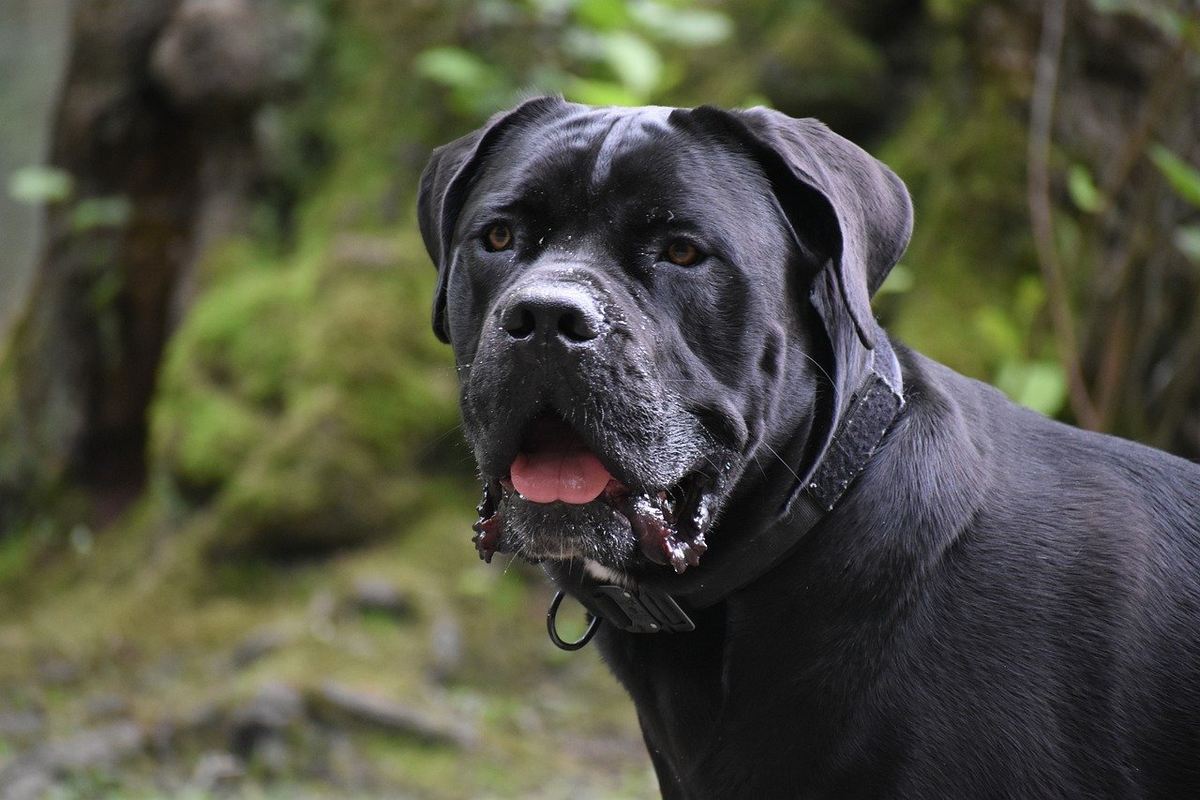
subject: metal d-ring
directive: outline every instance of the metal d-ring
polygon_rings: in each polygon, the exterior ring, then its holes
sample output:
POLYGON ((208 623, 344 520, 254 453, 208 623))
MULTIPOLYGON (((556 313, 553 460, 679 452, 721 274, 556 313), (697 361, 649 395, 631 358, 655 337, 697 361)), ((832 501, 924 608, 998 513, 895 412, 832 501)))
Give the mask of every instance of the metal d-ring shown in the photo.
POLYGON ((555 646, 566 651, 576 651, 587 645, 595 634, 601 622, 601 617, 591 616, 588 628, 578 640, 571 642, 563 640, 559 635, 556 628, 556 617, 565 593, 559 590, 555 595, 549 607, 547 614, 547 631, 550 639, 555 646))

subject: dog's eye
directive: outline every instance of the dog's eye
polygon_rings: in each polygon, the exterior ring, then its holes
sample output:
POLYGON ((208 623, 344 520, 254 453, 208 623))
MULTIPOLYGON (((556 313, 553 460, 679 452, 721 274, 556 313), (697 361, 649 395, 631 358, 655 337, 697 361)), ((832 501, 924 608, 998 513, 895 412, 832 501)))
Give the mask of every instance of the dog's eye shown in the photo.
POLYGON ((512 246, 513 240, 512 232, 508 225, 501 223, 497 223, 490 226, 487 230, 484 237, 484 244, 491 252, 500 251, 509 249, 512 246))
POLYGON ((690 266, 696 263, 700 258, 700 251, 691 243, 684 240, 677 240, 670 243, 666 250, 667 260, 674 264, 681 266, 690 266))

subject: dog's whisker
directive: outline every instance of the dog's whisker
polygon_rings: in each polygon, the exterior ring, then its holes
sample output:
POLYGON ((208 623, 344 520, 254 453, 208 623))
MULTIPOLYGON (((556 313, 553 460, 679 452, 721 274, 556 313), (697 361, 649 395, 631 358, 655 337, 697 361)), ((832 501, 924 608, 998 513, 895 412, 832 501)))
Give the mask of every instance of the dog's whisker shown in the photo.
POLYGON ((817 361, 809 354, 801 351, 801 355, 815 366, 825 378, 831 386, 836 385, 833 379, 821 364, 817 361))
POLYGON ((762 465, 756 453, 752 453, 751 457, 759 471, 765 479, 767 477, 765 468, 762 465))
POLYGON ((524 542, 513 554, 505 565, 505 566, 502 572, 502 576, 507 574, 513 563, 517 561, 528 548, 528 542, 524 542))
POLYGON ((785 468, 795 479, 798 483, 801 480, 800 477, 793 469, 771 446, 765 439, 761 442, 767 449, 785 468))

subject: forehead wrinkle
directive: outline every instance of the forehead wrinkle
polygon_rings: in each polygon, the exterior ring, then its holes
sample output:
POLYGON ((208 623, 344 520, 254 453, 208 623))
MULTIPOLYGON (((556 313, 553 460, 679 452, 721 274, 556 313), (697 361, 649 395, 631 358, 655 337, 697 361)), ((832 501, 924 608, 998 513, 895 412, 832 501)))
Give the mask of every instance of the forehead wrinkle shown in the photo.
POLYGON ((601 138, 596 152, 590 179, 590 183, 593 190, 601 185, 607 178, 611 170, 614 158, 618 148, 622 142, 624 134, 634 122, 634 117, 618 117, 612 121, 608 128, 601 138))
POLYGON ((573 185, 593 196, 610 177, 615 163, 623 155, 671 131, 666 114, 670 110, 651 107, 638 109, 613 108, 587 109, 544 124, 530 137, 523 137, 510 153, 518 160, 488 165, 487 174, 506 173, 517 181, 510 192, 518 196, 542 196, 546 191, 557 192, 573 185), (545 183, 548 176, 554 176, 551 183, 545 183))
POLYGON ((600 139, 589 181, 594 192, 609 178, 615 159, 624 150, 643 143, 655 133, 661 133, 669 130, 664 115, 652 113, 656 110, 652 108, 631 113, 612 110, 614 118, 600 139))
POLYGON ((544 125, 537 133, 534 147, 526 139, 521 160, 508 166, 507 170, 516 182, 511 191, 514 197, 544 197, 547 191, 556 193, 567 188, 566 184, 581 184, 583 175, 587 174, 596 155, 597 139, 594 133, 599 116, 589 109, 589 113, 571 115, 544 125))

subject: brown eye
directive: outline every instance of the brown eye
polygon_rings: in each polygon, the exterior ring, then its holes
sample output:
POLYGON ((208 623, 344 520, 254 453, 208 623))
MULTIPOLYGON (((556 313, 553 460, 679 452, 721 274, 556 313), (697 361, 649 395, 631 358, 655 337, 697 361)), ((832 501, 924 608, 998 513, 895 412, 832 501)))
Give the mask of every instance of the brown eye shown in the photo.
POLYGON ((694 264, 699 260, 700 254, 697 248, 690 243, 682 240, 677 240, 668 245, 666 252, 667 258, 671 263, 681 266, 690 266, 694 264))
POLYGON ((508 225, 501 223, 496 223, 489 227, 484 238, 485 243, 489 250, 494 251, 500 251, 509 249, 512 244, 513 238, 511 230, 508 225))

